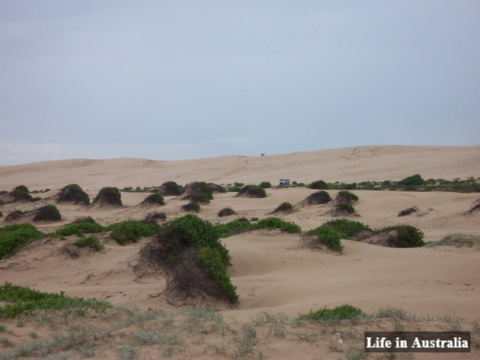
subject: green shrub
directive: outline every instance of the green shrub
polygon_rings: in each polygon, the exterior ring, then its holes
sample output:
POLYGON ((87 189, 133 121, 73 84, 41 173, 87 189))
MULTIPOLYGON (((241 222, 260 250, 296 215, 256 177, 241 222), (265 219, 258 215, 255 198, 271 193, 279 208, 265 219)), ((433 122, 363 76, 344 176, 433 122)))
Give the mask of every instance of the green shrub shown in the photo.
POLYGON ((313 189, 329 189, 330 187, 325 181, 321 180, 319 180, 312 182, 308 187, 308 188, 313 189))
POLYGON ((356 320, 364 318, 367 316, 361 309, 345 304, 332 309, 328 309, 325 307, 314 312, 311 310, 309 314, 299 316, 299 320, 329 321, 350 320, 356 320))
POLYGON ((74 234, 80 237, 87 233, 98 233, 103 232, 108 230, 101 225, 96 222, 92 217, 86 217, 88 218, 83 218, 56 230, 54 233, 48 234, 51 236, 57 236, 62 237, 72 235, 74 234))
POLYGON ((398 226, 394 228, 398 231, 397 247, 404 248, 421 247, 425 245, 424 239, 423 241, 424 236, 423 232, 416 228, 412 226, 408 225, 404 225, 402 226, 398 226))
POLYGON ((328 226, 339 232, 343 234, 345 239, 349 239, 353 236, 360 231, 365 230, 369 231, 374 232, 370 227, 360 222, 346 219, 338 219, 325 223, 324 225, 328 226))
POLYGON ((182 198, 184 200, 191 200, 192 202, 208 204, 213 199, 213 195, 212 190, 209 185, 205 182, 196 182, 189 184, 185 187, 185 191, 184 191, 187 195, 182 198))
POLYGON ((36 210, 35 209, 36 214, 33 218, 33 221, 59 221, 61 220, 61 216, 56 206, 52 205, 46 205, 36 210))
POLYGON ((147 205, 165 205, 164 199, 162 195, 158 193, 153 193, 148 196, 143 200, 142 204, 147 205))
POLYGON ((353 214, 355 211, 355 210, 352 204, 347 202, 343 203, 341 203, 337 205, 337 210, 343 212, 345 212, 349 214, 353 214))
POLYGON ((217 214, 217 216, 221 217, 234 215, 237 213, 234 210, 228 207, 221 209, 217 214))
POLYGON ((324 204, 329 202, 332 201, 331 197, 328 192, 321 190, 323 191, 316 192, 312 194, 306 198, 307 203, 310 205, 324 204))
POLYGON ((156 223, 145 223, 140 221, 132 220, 129 220, 109 225, 106 229, 111 231, 110 236, 120 245, 126 245, 133 242, 133 243, 137 242, 140 238, 145 237, 149 237, 154 235, 160 230, 161 226, 156 223))
POLYGON ((324 244, 329 248, 333 250, 341 253, 343 250, 343 246, 340 240, 346 237, 344 234, 326 225, 321 225, 323 226, 318 227, 307 232, 307 234, 311 235, 315 235, 318 237, 318 241, 324 244))
POLYGON ((266 181, 264 181, 260 183, 259 186, 265 189, 267 188, 271 188, 271 186, 272 186, 270 182, 266 181))
POLYGON ((293 211, 293 205, 291 203, 287 202, 284 202, 280 205, 273 211, 274 213, 279 212, 288 212, 293 211))
POLYGON ((99 301, 94 298, 85 300, 77 297, 72 298, 68 297, 62 291, 60 294, 44 293, 25 287, 15 286, 10 283, 6 282, 0 289, 0 300, 8 303, 0 308, 0 318, 13 318, 22 315, 30 315, 33 311, 38 310, 44 311, 50 309, 58 310, 69 309, 76 309, 80 311, 84 311, 88 309, 92 309, 96 311, 101 311, 112 306, 104 301, 99 301))
POLYGON ((255 228, 258 229, 266 229, 270 230, 275 229, 279 229, 286 232, 293 233, 299 233, 301 232, 301 228, 297 225, 291 222, 288 222, 275 217, 270 217, 260 220, 255 224, 255 228))
POLYGON ((77 239, 73 244, 79 247, 88 247, 97 252, 105 249, 104 245, 100 243, 97 237, 93 236, 77 239))
POLYGON ((359 200, 358 196, 348 191, 344 190, 343 190, 339 192, 336 198, 336 199, 339 203, 343 203, 347 202, 348 203, 352 203, 353 201, 357 201, 359 200))
POLYGON ((224 264, 230 264, 230 256, 228 250, 220 243, 218 233, 216 229, 210 222, 201 219, 197 216, 192 214, 188 214, 170 222, 160 229, 157 238, 166 244, 166 253, 170 258, 174 258, 184 249, 191 246, 200 247, 206 247, 216 248, 220 253, 224 264))
POLYGON ((218 233, 220 238, 224 238, 239 234, 248 231, 253 230, 255 227, 247 220, 243 221, 239 220, 234 220, 224 224, 216 224, 215 227, 218 233))
POLYGON ((46 235, 30 224, 20 224, 16 225, 6 226, 0 229, 0 259, 5 259, 8 255, 25 246, 44 237, 46 235))
POLYGON ((12 190, 11 195, 13 196, 14 200, 13 199, 14 202, 25 201, 32 202, 33 200, 32 196, 30 195, 29 190, 26 186, 22 185, 19 185, 12 190))
POLYGON ((183 205, 182 208, 185 211, 190 212, 194 212, 198 213, 200 210, 200 205, 197 203, 192 201, 187 204, 183 205))
POLYGON ((409 176, 398 182, 398 184, 405 186, 418 186, 425 185, 426 182, 425 181, 419 174, 414 174, 416 175, 409 176))
POLYGON ((88 196, 79 185, 75 184, 70 184, 61 189, 58 199, 58 202, 73 202, 76 204, 83 203, 81 204, 90 205, 90 200, 88 196))
POLYGON ((227 268, 222 259, 222 256, 216 248, 204 247, 200 249, 197 255, 199 264, 204 270, 209 279, 219 286, 227 296, 230 302, 234 303, 238 302, 239 297, 236 292, 236 287, 232 285, 231 280, 226 270, 227 268))
POLYGON ((98 204, 102 205, 106 204, 107 205, 122 206, 121 194, 117 187, 103 187, 97 195, 92 204, 98 204))
POLYGON ((180 195, 184 192, 184 188, 173 181, 167 181, 162 184, 159 190, 160 193, 164 196, 176 196, 180 195))
POLYGON ((261 187, 256 185, 246 185, 238 192, 237 196, 249 197, 260 198, 264 198, 267 196, 264 188, 261 187))

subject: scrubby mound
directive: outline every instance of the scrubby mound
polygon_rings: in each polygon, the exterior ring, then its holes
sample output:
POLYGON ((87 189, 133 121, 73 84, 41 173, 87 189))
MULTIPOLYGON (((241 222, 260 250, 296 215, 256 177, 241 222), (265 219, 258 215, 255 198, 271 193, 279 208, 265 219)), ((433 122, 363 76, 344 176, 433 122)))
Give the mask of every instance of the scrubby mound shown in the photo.
POLYGON ((329 185, 324 181, 322 180, 318 180, 313 182, 308 186, 308 188, 313 189, 317 189, 322 190, 329 189, 329 185))
POLYGON ((152 267, 164 269, 167 277, 167 283, 166 292, 167 296, 184 300, 190 299, 197 300, 204 300, 206 296, 216 300, 221 300, 233 303, 238 302, 238 295, 226 271, 231 259, 228 251, 220 242, 218 233, 212 224, 192 214, 188 214, 172 221, 161 228, 156 237, 143 247, 140 253, 143 264, 147 263, 152 267))
POLYGON ((166 196, 178 196, 184 193, 184 188, 180 185, 173 181, 168 181, 163 183, 160 187, 158 191, 161 195, 166 196))
POLYGON ((234 210, 228 207, 222 209, 218 212, 217 216, 221 217, 234 215, 237 214, 234 210))
POLYGON ((212 183, 208 183, 208 184, 211 189, 213 193, 225 193, 228 191, 221 185, 220 185, 212 183))
POLYGON ((399 212, 398 217, 406 216, 418 211, 418 208, 416 207, 412 207, 405 209, 399 212))
POLYGON ((276 213, 281 212, 288 213, 293 212, 294 209, 292 204, 288 202, 284 202, 278 206, 272 213, 276 213))
POLYGON ((403 248, 420 247, 425 245, 423 232, 413 226, 407 225, 399 225, 401 226, 388 227, 377 232, 373 235, 363 239, 358 240, 365 243, 389 247, 403 248))
POLYGON ((143 221, 143 222, 148 223, 156 222, 158 221, 162 221, 166 220, 167 217, 165 213, 160 213, 155 212, 148 214, 143 221))
POLYGON ((465 214, 465 215, 469 215, 475 212, 480 212, 480 199, 477 199, 472 206, 465 214))
POLYGON ((240 190, 236 196, 238 197, 259 198, 265 198, 266 194, 265 189, 259 186, 255 185, 246 185, 240 190))
POLYGON ((143 200, 140 205, 145 206, 160 206, 165 205, 164 199, 162 195, 158 193, 154 193, 150 195, 143 200))
POLYGON ((14 202, 33 202, 34 200, 31 195, 30 196, 29 190, 26 186, 22 185, 20 185, 16 187, 10 192, 11 201, 14 202))
POLYGON ((42 221, 60 221, 61 217, 60 213, 56 207, 57 206, 51 205, 46 205, 34 211, 35 215, 33 218, 34 223, 35 222, 42 221))
POLYGON ((338 204, 345 203, 352 203, 359 200, 358 196, 348 191, 344 190, 343 190, 339 192, 336 197, 336 200, 338 204))
POLYGON ((355 210, 353 206, 350 202, 348 202, 338 203, 335 209, 335 214, 336 216, 349 215, 354 214, 355 210))
POLYGON ((198 203, 194 202, 189 202, 189 203, 184 205, 181 207, 183 211, 190 212, 194 212, 198 213, 200 210, 200 206, 198 203))
POLYGON ((4 221, 8 222, 10 221, 14 221, 25 217, 26 215, 23 211, 19 210, 16 210, 10 213, 5 217, 4 221))
POLYGON ((105 187, 100 190, 100 191, 92 203, 92 205, 107 206, 122 206, 121 194, 117 187, 105 187))
POLYGON ((324 191, 320 191, 312 194, 305 199, 306 203, 309 205, 325 204, 331 201, 332 201, 332 199, 328 192, 324 191))
POLYGON ((181 200, 189 200, 193 202, 199 203, 208 204, 213 198, 212 190, 208 184, 204 182, 193 182, 185 186, 184 196, 181 200))
POLYGON ((56 202, 72 202, 76 204, 82 204, 89 205, 90 201, 89 197, 78 184, 70 184, 61 189, 56 202))

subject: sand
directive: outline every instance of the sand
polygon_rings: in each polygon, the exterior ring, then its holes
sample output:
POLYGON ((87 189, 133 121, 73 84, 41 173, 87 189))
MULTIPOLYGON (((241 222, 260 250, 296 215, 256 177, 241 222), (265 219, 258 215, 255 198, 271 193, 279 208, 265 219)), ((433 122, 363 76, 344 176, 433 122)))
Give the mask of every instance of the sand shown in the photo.
MULTIPOLYGON (((480 248, 448 247, 405 249, 396 249, 343 240, 344 251, 342 255, 306 247, 302 235, 263 230, 238 235, 222 240, 232 256, 232 265, 228 271, 240 297, 240 303, 234 308, 218 304, 219 311, 240 321, 246 321, 263 312, 296 316, 325 306, 332 307, 348 303, 370 313, 389 307, 402 309, 413 314, 436 316, 457 316, 468 322, 480 321, 480 248)), ((0 190, 10 190, 21 183, 31 190, 51 189, 38 195, 44 199, 38 203, 1 205, 0 210, 5 215, 0 220, 0 226, 5 226, 4 217, 13 210, 30 210, 51 202, 49 198, 67 184, 78 183, 93 199, 103 186, 132 187, 159 186, 166 181, 175 181, 182 185, 195 181, 204 181, 227 185, 237 182, 254 185, 266 180, 276 185, 281 177, 305 183, 317 180, 348 182, 396 180, 418 173, 424 178, 462 179, 480 177, 480 146, 462 147, 442 147, 370 146, 260 157, 230 156, 216 158, 165 162, 130 158, 105 160, 75 159, 0 167, 0 190)), ((66 240, 39 241, 25 248, 10 258, 0 261, 0 281, 51 292, 65 291, 67 295, 105 299, 117 305, 136 306, 142 308, 176 309, 160 295, 166 282, 160 274, 139 278, 132 268, 139 262, 138 252, 148 239, 122 247, 104 235, 105 252, 92 253, 85 249, 72 256, 67 245, 75 236, 66 240)), ((360 199, 355 205, 357 214, 349 217, 377 229, 398 224, 410 224, 424 231, 426 241, 437 241, 452 233, 480 235, 480 212, 465 214, 480 197, 477 193, 373 191, 353 191, 360 199), (398 217, 399 211, 415 205, 420 211, 405 217, 398 217)), ((296 205, 293 213, 275 215, 309 230, 333 219, 329 205, 299 206, 300 202, 316 190, 300 188, 269 188, 265 199, 239 198, 233 193, 214 194, 214 199, 209 205, 202 205, 199 216, 214 223, 229 221, 238 217, 265 217, 285 200, 296 205), (222 218, 217 216, 218 211, 229 206, 239 215, 222 218)), ((94 208, 69 204, 56 204, 62 216, 62 222, 35 224, 41 231, 49 232, 82 216, 90 216, 103 225, 129 219, 142 219, 152 211, 166 212, 167 220, 184 215, 180 207, 188 202, 172 195, 165 198, 166 206, 150 208, 138 206, 149 193, 122 193, 123 208, 94 208)), ((295 342, 289 344, 280 343, 271 345, 271 358, 288 358, 297 352, 295 342)), ((306 358, 337 358, 342 355, 316 348, 301 353, 306 358)), ((450 358, 422 354, 415 358, 450 358)), ((332 199, 338 191, 331 190, 332 199)))

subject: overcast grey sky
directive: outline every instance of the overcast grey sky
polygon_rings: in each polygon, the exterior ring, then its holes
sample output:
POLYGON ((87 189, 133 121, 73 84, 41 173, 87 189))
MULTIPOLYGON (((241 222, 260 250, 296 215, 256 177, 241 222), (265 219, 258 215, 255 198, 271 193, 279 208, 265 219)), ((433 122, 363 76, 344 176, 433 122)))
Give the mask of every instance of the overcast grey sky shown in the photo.
POLYGON ((70 158, 92 158, 135 157, 159 160, 169 160, 238 154, 245 155, 275 154, 364 145, 480 145, 480 0, 313 1, 138 1, 0 0, 0 165, 70 158))

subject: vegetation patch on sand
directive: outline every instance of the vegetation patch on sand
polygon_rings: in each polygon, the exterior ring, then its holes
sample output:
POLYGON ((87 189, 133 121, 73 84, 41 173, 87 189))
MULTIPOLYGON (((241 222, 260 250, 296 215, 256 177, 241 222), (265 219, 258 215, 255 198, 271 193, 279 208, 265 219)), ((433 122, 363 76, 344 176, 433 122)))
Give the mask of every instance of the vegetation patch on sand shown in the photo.
POLYGON ((217 214, 218 218, 219 217, 229 216, 237 214, 234 210, 228 207, 221 209, 217 214))
POLYGON ((326 306, 323 308, 316 311, 309 310, 311 311, 307 314, 301 315, 297 318, 300 320, 326 321, 354 320, 362 319, 368 317, 361 309, 347 304, 344 305, 338 306, 332 309, 328 309, 326 306))
POLYGON ((58 195, 57 202, 72 202, 76 204, 80 204, 89 205, 90 203, 90 198, 83 190, 79 185, 75 184, 71 184, 62 188, 58 195))
POLYGON ((325 204, 331 201, 332 201, 332 199, 329 193, 325 191, 321 190, 323 191, 316 192, 308 196, 305 200, 308 205, 312 205, 325 204))
POLYGON ((44 206, 39 208, 34 211, 35 217, 34 215, 33 220, 34 222, 45 221, 61 221, 61 216, 59 211, 55 205, 46 205, 44 206))
POLYGON ((206 204, 210 203, 210 200, 213 200, 213 195, 212 190, 209 185, 205 182, 193 182, 185 186, 184 195, 181 200, 189 200, 193 202, 206 204))
POLYGON ((160 187, 158 191, 161 195, 166 196, 178 196, 184 193, 184 188, 180 185, 179 185, 174 181, 168 181, 163 183, 160 187))
POLYGON ((165 205, 164 199, 162 195, 158 193, 153 193, 146 197, 141 203, 141 205, 146 206, 161 206, 165 205))
POLYGON ((450 246, 461 247, 477 247, 477 249, 480 249, 480 236, 468 234, 455 233, 457 234, 450 234, 438 241, 427 242, 424 246, 427 247, 450 246))
POLYGON ((19 224, 17 225, 11 225, 0 228, 0 259, 3 259, 15 252, 19 249, 33 242, 45 237, 45 234, 37 229, 36 227, 30 224, 19 224))
POLYGON ((121 194, 117 187, 105 187, 100 190, 100 191, 92 203, 92 205, 109 206, 122 206, 121 194))
POLYGON ((89 237, 80 238, 73 242, 73 244, 79 247, 87 247, 97 252, 105 249, 104 245, 100 243, 98 238, 94 236, 87 236, 89 237))
POLYGON ((161 226, 155 222, 149 222, 147 223, 139 221, 131 220, 122 221, 122 222, 111 224, 106 229, 111 231, 110 236, 112 238, 120 245, 126 245, 129 243, 133 243, 137 242, 140 238, 145 237, 149 237, 154 235, 160 230, 161 226))
POLYGON ((149 262, 151 266, 164 268, 167 276, 167 286, 166 290, 171 296, 185 299, 206 296, 236 304, 238 300, 236 289, 232 284, 226 270, 231 260, 229 252, 220 242, 218 232, 212 224, 192 214, 188 214, 164 225, 158 233, 140 252, 145 261, 149 262))
POLYGON ((236 196, 238 197, 259 198, 264 198, 267 196, 264 188, 257 185, 246 185, 238 192, 236 196))
POLYGON ((273 213, 282 212, 288 213, 293 212, 294 209, 292 204, 288 202, 284 202, 278 206, 273 212, 273 213))
POLYGON ((58 229, 54 232, 48 235, 53 236, 63 237, 75 234, 81 238, 84 234, 93 233, 98 233, 107 231, 107 229, 101 225, 96 222, 91 216, 84 218, 80 218, 76 220, 70 224, 64 226, 58 229))
POLYGON ((181 209, 186 212, 191 212, 198 213, 200 210, 200 205, 196 202, 192 201, 184 205, 182 205, 181 209))

